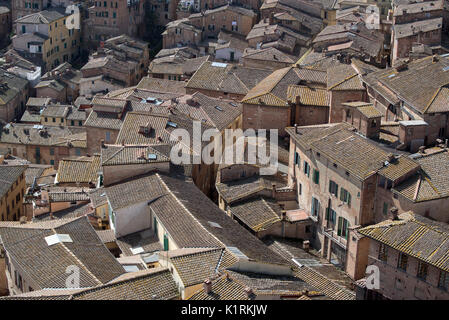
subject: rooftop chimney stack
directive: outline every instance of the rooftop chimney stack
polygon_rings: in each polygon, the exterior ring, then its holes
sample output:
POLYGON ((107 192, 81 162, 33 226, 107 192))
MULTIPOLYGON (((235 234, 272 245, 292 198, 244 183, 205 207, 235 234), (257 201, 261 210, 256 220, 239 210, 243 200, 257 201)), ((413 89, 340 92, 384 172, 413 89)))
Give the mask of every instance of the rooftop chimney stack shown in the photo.
POLYGON ((310 242, 309 240, 305 240, 304 242, 303 240, 303 250, 307 252, 309 251, 310 247, 310 242))
POLYGON ((203 283, 203 288, 205 293, 207 294, 211 293, 212 289, 212 281, 210 279, 206 279, 203 283))
POLYGON ((105 142, 103 139, 99 142, 101 142, 101 148, 104 149, 105 147, 105 142))
POLYGON ((253 290, 249 287, 245 287, 244 292, 245 290, 245 292, 249 299, 253 294, 253 290))
POLYGON ((396 207, 392 207, 390 210, 391 215, 391 219, 394 220, 398 220, 398 209, 396 207))

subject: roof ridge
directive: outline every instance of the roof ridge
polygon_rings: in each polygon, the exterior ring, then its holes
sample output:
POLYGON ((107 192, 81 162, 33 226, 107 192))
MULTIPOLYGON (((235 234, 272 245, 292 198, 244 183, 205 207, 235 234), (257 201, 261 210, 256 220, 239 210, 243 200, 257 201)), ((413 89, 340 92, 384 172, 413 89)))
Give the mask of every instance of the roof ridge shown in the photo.
POLYGON ((356 73, 352 75, 347 77, 344 79, 340 81, 328 88, 328 90, 330 90, 334 88, 339 85, 340 85, 345 82, 351 79, 356 76, 357 76, 357 73, 356 73))

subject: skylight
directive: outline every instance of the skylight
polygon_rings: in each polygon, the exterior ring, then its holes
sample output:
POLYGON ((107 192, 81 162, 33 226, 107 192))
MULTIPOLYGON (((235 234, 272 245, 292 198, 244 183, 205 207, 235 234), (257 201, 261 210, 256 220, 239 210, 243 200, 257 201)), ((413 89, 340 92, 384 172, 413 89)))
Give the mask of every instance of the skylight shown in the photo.
POLYGON ((226 68, 227 66, 227 64, 226 63, 212 62, 211 66, 216 67, 222 68, 226 68))
POLYGON ((145 250, 141 247, 134 247, 136 248, 131 248, 131 251, 133 255, 140 254, 138 253, 143 253, 144 251, 145 250))
POLYGON ((126 272, 135 272, 139 271, 139 269, 137 265, 124 265, 123 268, 124 268, 126 272))
POLYGON ((151 160, 156 160, 157 158, 157 154, 151 153, 149 154, 148 155, 148 159, 151 160))
POLYGON ((168 125, 172 127, 177 128, 177 124, 173 122, 169 121, 168 120, 167 125, 168 125))
POLYGON ((64 242, 68 242, 72 243, 73 242, 69 234, 56 234, 49 236, 45 237, 45 241, 46 241, 48 246, 51 246, 55 244, 64 242))
POLYGON ((220 111, 223 111, 223 109, 219 106, 215 106, 215 110, 216 109, 220 111))
POLYGON ((219 224, 214 222, 208 221, 209 224, 213 227, 218 228, 222 228, 219 224))

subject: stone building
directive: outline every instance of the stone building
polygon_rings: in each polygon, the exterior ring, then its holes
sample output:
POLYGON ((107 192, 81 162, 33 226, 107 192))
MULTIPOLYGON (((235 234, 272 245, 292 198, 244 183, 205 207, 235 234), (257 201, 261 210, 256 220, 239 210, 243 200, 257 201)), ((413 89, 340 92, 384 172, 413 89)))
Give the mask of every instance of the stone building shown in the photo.
POLYGON ((289 186, 296 182, 298 203, 300 208, 310 213, 310 217, 315 221, 311 242, 317 249, 321 249, 322 256, 339 264, 348 273, 350 277, 357 280, 364 276, 367 256, 366 243, 358 241, 357 237, 352 236, 353 228, 360 226, 367 226, 375 222, 378 208, 379 194, 377 190, 378 177, 394 175, 398 181, 403 181, 415 173, 418 168, 411 159, 404 157, 397 158, 393 153, 389 153, 374 144, 366 138, 356 133, 353 127, 345 123, 299 127, 291 127, 286 129, 291 139, 289 169, 289 186))
POLYGON ((0 2, 0 47, 3 47, 2 48, 9 43, 9 37, 12 30, 12 18, 11 11, 8 7, 4 6, 3 7, 0 2))
POLYGON ((442 56, 435 55, 399 65, 397 67, 379 70, 360 76, 367 89, 369 101, 382 113, 382 121, 398 121, 402 132, 399 136, 401 144, 398 148, 402 150, 410 150, 415 153, 420 146, 434 145, 437 139, 445 139, 449 137, 447 115, 449 111, 445 102, 446 97, 449 93, 449 89, 446 87, 447 83, 449 66, 449 58, 442 56))
POLYGON ((103 41, 113 37, 116 37, 124 34, 133 37, 137 37, 141 29, 145 13, 145 1, 141 0, 135 0, 127 1, 118 0, 114 1, 94 1, 92 6, 87 10, 89 11, 88 18, 83 21, 83 27, 85 30, 85 37, 89 47, 94 49, 103 41))
POLYGON ((16 20, 16 34, 12 39, 13 47, 20 55, 42 67, 43 72, 50 70, 58 66, 64 62, 71 62, 77 59, 80 54, 80 29, 68 29, 66 26, 66 21, 69 15, 62 8, 61 10, 51 9, 28 15, 16 20))
MULTIPOLYGON (((393 217, 383 222, 357 230, 369 244, 368 264, 379 267, 379 278, 380 289, 367 289, 366 285, 356 288, 358 299, 369 300, 391 299, 396 300, 449 300, 449 271, 444 257, 447 253, 449 230, 447 224, 442 224, 415 214, 410 211, 393 217)), ((366 282, 366 278, 361 281, 366 282)))
POLYGON ((0 146, 4 148, 8 148, 13 156, 18 156, 31 162, 37 164, 49 164, 57 167, 60 159, 71 156, 79 156, 86 155, 87 148, 86 137, 86 132, 84 128, 50 127, 46 127, 39 125, 15 124, 11 123, 3 127, 0 137, 0 146))
POLYGON ((411 51, 414 43, 418 43, 436 48, 440 46, 441 42, 443 23, 443 1, 429 1, 423 2, 394 5, 393 14, 393 24, 391 30, 391 60, 393 65, 399 59, 408 57, 411 51))
POLYGON ((1 184, 0 191, 0 221, 18 221, 25 213, 23 206, 23 200, 26 189, 25 174, 26 166, 18 166, 0 165, 0 180, 1 184))
POLYGON ((10 122, 14 120, 19 121, 26 107, 26 103, 28 99, 29 93, 29 85, 28 81, 14 74, 7 72, 0 68, 0 120, 6 122, 10 122))
MULTIPOLYGON (((314 114, 307 112, 307 116, 311 116, 311 119, 300 119, 303 115, 299 107, 292 107, 296 105, 296 95, 290 104, 288 94, 289 86, 304 85, 313 88, 325 89, 327 75, 324 71, 301 68, 295 66, 291 66, 273 72, 249 91, 242 101, 243 105, 243 128, 266 129, 277 129, 281 136, 285 136, 285 127, 290 126, 296 122, 302 121, 306 123, 322 122, 319 112, 314 114)), ((328 100, 326 93, 320 97, 325 99, 319 103, 323 104, 328 100)), ((310 90, 307 94, 315 94, 317 91, 310 90)), ((326 113, 326 109, 321 110, 326 113)), ((311 95, 309 98, 313 99, 311 95)), ((320 90, 321 93, 325 92, 320 90)))

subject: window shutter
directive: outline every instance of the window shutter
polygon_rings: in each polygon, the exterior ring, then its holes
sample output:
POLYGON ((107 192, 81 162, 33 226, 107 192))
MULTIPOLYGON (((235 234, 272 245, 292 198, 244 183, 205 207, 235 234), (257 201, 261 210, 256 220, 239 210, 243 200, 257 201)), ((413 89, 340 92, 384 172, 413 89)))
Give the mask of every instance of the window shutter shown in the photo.
POLYGON ((338 236, 341 236, 342 224, 342 217, 339 217, 338 220, 338 233, 337 231, 338 236))
POLYGON ((330 220, 330 208, 326 208, 326 220, 330 220))
POLYGON ((333 193, 333 186, 334 182, 331 180, 330 179, 329 186, 329 192, 332 193, 333 193))
POLYGON ((347 196, 348 194, 348 199, 347 200, 349 201, 347 201, 349 208, 351 205, 351 195, 348 191, 347 196))
POLYGON ((311 212, 313 216, 315 212, 315 199, 316 198, 312 197, 312 203, 311 212))
POLYGON ((335 189, 334 194, 337 198, 338 196, 338 184, 335 183, 335 189))
POLYGON ((341 188, 340 193, 340 200, 343 201, 344 201, 344 190, 345 189, 341 188))

